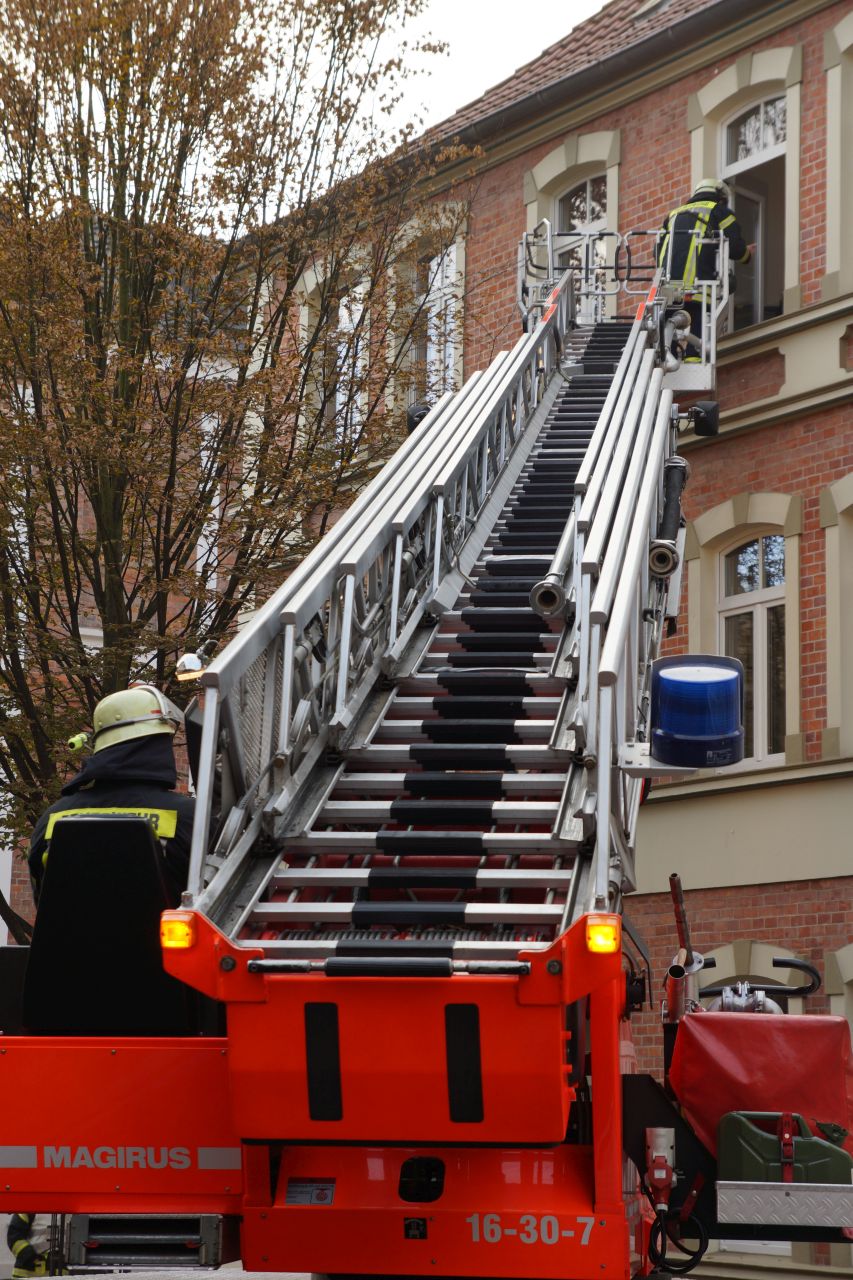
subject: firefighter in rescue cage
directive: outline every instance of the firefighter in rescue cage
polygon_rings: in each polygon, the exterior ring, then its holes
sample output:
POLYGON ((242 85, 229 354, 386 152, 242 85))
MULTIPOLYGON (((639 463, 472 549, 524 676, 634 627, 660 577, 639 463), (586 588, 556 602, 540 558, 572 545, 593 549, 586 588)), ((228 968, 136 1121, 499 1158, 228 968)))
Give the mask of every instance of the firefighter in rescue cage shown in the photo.
MULTIPOLYGON (((183 720, 183 713, 153 685, 139 684, 101 699, 95 709, 93 719, 93 752, 75 776, 62 788, 61 797, 41 815, 32 834, 29 865, 34 897, 37 905, 55 823, 64 816, 94 814, 138 815, 149 819, 162 848, 164 877, 173 905, 177 905, 186 884, 195 800, 176 791, 177 771, 172 739, 183 720)), ((7 1244, 14 1258, 13 1278, 47 1275, 49 1259, 48 1251, 37 1248, 32 1241, 35 1225, 35 1213, 12 1213, 7 1231, 7 1244)), ((87 741, 84 734, 71 742, 87 741)))
MULTIPOLYGON (((703 313, 701 282, 714 280, 717 275, 717 245, 721 233, 729 241, 731 262, 745 264, 750 261, 755 247, 745 242, 739 225, 730 207, 731 191, 727 183, 719 179, 702 178, 688 202, 669 211, 664 221, 657 252, 658 265, 664 268, 670 280, 684 290, 683 308, 691 316, 690 332, 701 344, 703 313)), ((701 358, 698 347, 690 343, 684 362, 699 362, 701 358)))
POLYGON ((62 788, 61 797, 40 816, 31 839, 29 865, 34 897, 38 901, 50 840, 57 822, 64 816, 94 814, 137 815, 149 819, 163 850, 165 880, 175 906, 186 883, 195 799, 176 792, 177 772, 172 739, 178 727, 183 724, 183 713, 152 684, 137 684, 103 698, 95 708, 93 719, 93 752, 76 775, 62 788))

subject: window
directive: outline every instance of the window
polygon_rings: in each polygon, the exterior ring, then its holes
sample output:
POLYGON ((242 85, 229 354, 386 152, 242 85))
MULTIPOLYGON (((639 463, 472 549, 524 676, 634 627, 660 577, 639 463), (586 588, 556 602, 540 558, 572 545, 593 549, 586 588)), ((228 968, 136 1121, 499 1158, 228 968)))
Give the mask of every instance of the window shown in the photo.
MULTIPOLYGON (((607 178, 604 174, 591 177, 579 183, 557 200, 556 222, 557 244, 559 261, 564 267, 572 265, 584 265, 584 246, 563 249, 560 253, 560 245, 574 233, 587 233, 604 232, 607 227, 607 178)), ((590 242, 594 265, 604 267, 606 255, 606 240, 601 237, 590 242)))
POLYGON ((786 100, 783 95, 762 101, 751 107, 728 124, 726 132, 726 172, 728 176, 784 153, 787 131, 786 100))
POLYGON ((756 245, 751 262, 737 265, 729 325, 736 330, 780 314, 784 304, 784 245, 785 159, 787 136, 787 99, 783 93, 762 99, 738 113, 722 130, 722 173, 733 189, 732 203, 746 243, 756 245))
POLYGON ((455 390, 458 384, 457 376, 461 345, 460 273, 458 259, 458 246, 454 242, 441 254, 420 257, 415 266, 413 307, 418 313, 413 324, 410 367, 411 375, 406 384, 406 398, 409 405, 421 402, 432 403, 447 391, 455 390))
POLYGON ((734 208, 748 243, 758 244, 751 274, 748 267, 737 267, 738 286, 737 315, 734 306, 727 320, 730 330, 800 308, 800 145, 802 118, 803 49, 800 43, 758 50, 745 58, 733 58, 724 68, 717 68, 688 100, 688 126, 691 132, 691 172, 694 183, 706 174, 721 174, 734 189, 734 208))
POLYGON ((364 424, 366 406, 367 346, 365 303, 365 286, 356 284, 340 299, 335 337, 334 386, 334 402, 335 432, 338 443, 358 444, 364 424))
POLYGON ((719 608, 721 652, 741 660, 745 675, 745 704, 744 709, 745 757, 757 762, 781 762, 784 758, 786 734, 785 643, 785 537, 780 534, 767 534, 752 539, 723 554, 720 559, 721 581, 719 608))

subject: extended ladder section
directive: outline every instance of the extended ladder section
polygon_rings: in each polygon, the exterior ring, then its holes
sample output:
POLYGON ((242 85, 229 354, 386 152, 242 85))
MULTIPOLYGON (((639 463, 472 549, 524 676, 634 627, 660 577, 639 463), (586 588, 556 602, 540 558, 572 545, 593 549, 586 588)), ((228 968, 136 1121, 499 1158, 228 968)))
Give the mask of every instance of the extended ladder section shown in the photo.
POLYGON ((667 620, 676 615, 681 547, 663 485, 678 429, 662 346, 667 301, 657 279, 631 318, 578 321, 579 308, 589 311, 590 275, 576 270, 527 289, 534 329, 436 406, 329 533, 201 678, 205 689, 197 816, 186 905, 205 913, 233 942, 264 952, 263 967, 279 972, 374 973, 518 972, 521 953, 545 949, 583 912, 620 908, 622 892, 634 888, 633 849, 643 775, 650 768, 645 743, 649 667, 667 620), (658 572, 649 549, 666 544, 658 572))

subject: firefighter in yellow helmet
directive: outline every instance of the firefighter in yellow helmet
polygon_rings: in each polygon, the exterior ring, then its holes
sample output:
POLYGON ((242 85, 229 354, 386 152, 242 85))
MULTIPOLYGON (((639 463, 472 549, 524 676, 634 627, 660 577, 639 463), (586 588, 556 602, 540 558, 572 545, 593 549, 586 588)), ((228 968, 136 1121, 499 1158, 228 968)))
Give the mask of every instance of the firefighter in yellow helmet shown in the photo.
MULTIPOLYGON (((93 753, 78 772, 63 788, 60 798, 41 815, 32 833, 29 862, 34 897, 37 904, 53 831, 64 816, 96 813, 138 815, 149 819, 162 849, 164 879, 174 905, 178 905, 187 878, 194 806, 193 798, 176 792, 177 772, 172 739, 183 718, 182 712, 153 685, 139 684, 101 699, 95 709, 93 719, 93 753)), ((13 1277, 17 1280, 48 1274, 48 1253, 33 1245, 34 1213, 12 1213, 7 1231, 7 1244, 14 1257, 13 1277)), ((71 742, 76 747, 87 735, 77 735, 71 742)))
POLYGON ((101 699, 95 709, 93 719, 93 752, 73 779, 64 785, 60 798, 41 815, 31 837, 29 864, 34 896, 38 900, 53 831, 63 816, 103 813, 143 816, 150 821, 162 849, 166 884, 175 906, 186 883, 194 807, 193 798, 176 792, 177 772, 172 739, 184 716, 154 685, 139 684, 101 699))
MULTIPOLYGON (((684 307, 691 316, 691 333, 701 339, 702 317, 702 302, 698 282, 714 280, 717 273, 717 245, 722 235, 728 240, 731 262, 744 264, 750 261, 754 247, 746 244, 734 214, 729 206, 732 191, 723 180, 702 177, 688 202, 669 211, 664 221, 658 251, 658 265, 664 267, 670 280, 684 289, 684 307), (697 286, 696 297, 691 297, 691 286, 697 286)), ((686 359, 699 360, 699 356, 693 351, 686 359)))

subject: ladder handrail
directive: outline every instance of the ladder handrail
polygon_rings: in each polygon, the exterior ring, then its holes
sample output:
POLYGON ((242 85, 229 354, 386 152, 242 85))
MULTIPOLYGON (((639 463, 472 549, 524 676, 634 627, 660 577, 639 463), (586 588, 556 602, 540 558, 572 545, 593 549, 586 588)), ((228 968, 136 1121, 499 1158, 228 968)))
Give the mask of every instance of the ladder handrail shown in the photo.
POLYGON ((206 906, 217 901, 217 885, 233 883, 235 868, 228 856, 239 847, 241 860, 264 812, 279 815, 307 766, 333 734, 345 731, 401 642, 425 614, 440 578, 450 572, 479 512, 492 493, 541 398, 542 387, 557 370, 565 331, 571 323, 573 276, 567 271, 545 299, 546 309, 534 332, 523 336, 509 355, 501 353, 486 371, 437 405, 332 529, 202 675, 205 698, 197 802, 186 906, 202 897, 206 906), (217 754, 229 768, 229 744, 219 736, 221 723, 228 723, 230 737, 239 732, 242 786, 213 851, 207 847, 217 754))

